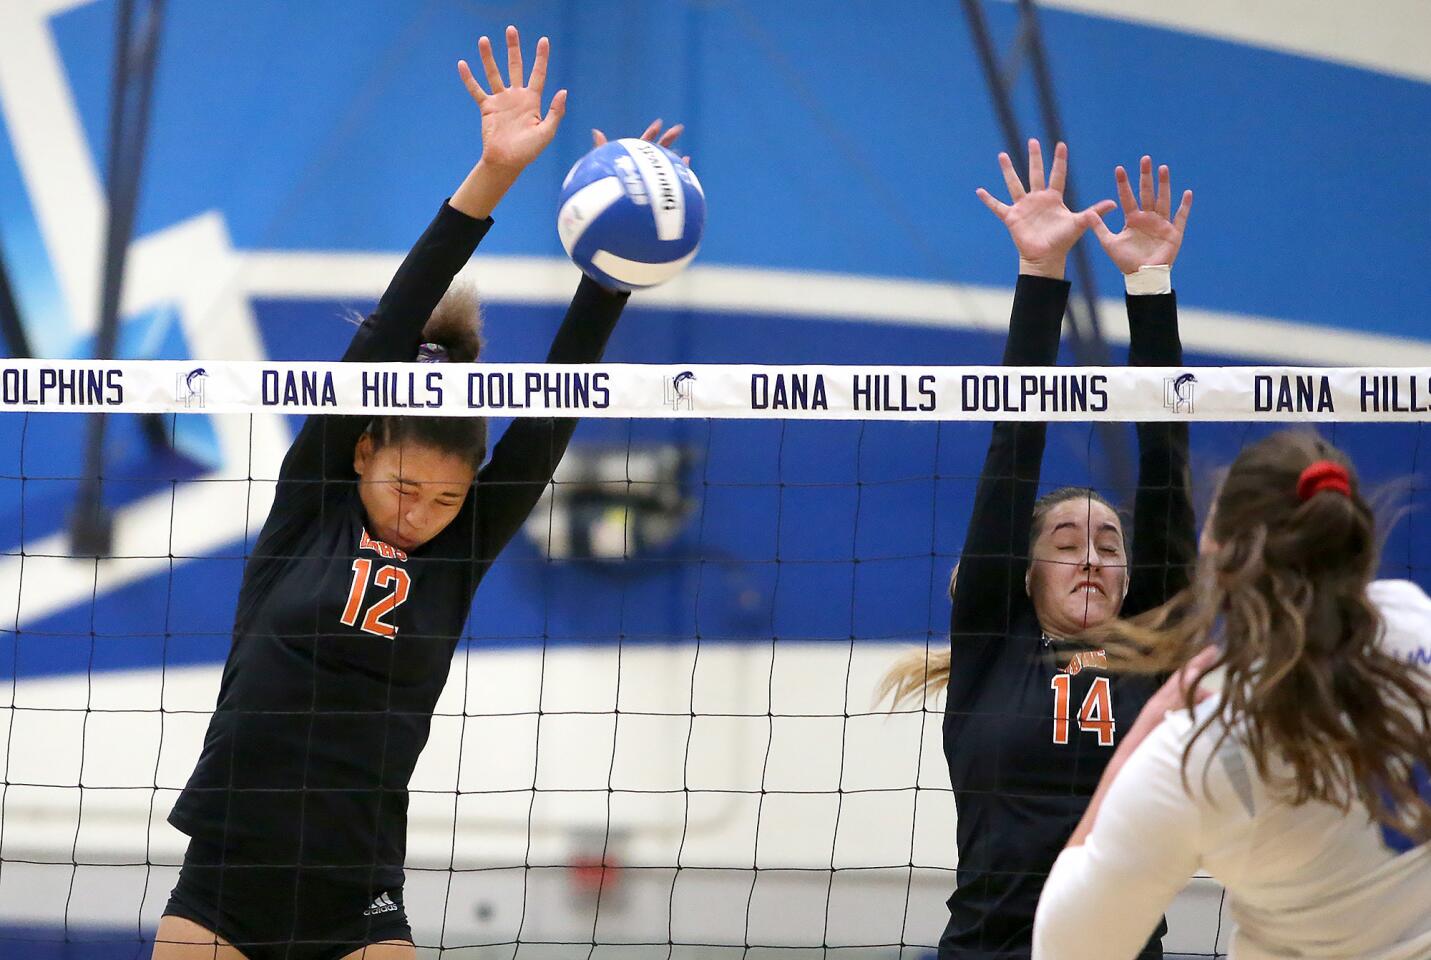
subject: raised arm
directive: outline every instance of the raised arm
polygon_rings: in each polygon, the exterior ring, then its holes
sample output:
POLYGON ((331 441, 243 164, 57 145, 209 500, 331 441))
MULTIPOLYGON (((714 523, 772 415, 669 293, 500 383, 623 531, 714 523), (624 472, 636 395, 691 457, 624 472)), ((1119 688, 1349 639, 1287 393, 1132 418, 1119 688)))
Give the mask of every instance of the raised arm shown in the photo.
MULTIPOLYGON (((1017 614, 1029 601, 1024 589, 1032 507, 1036 499, 1047 425, 1041 422, 995 422, 977 488, 957 571, 951 616, 951 644, 970 634, 1004 634, 1017 614)), ((1056 363, 1061 326, 1070 286, 1065 280, 1022 274, 1018 277, 1003 363, 1012 366, 1046 366, 1056 363)))
MULTIPOLYGON (((360 325, 342 359, 355 362, 413 361, 416 357, 422 330, 431 313, 491 226, 491 213, 525 167, 551 142, 565 110, 566 90, 557 91, 544 117, 540 108, 550 44, 545 36, 539 40, 530 80, 524 83, 520 39, 516 27, 508 27, 505 38, 512 85, 503 85, 488 37, 479 40, 479 55, 494 91, 489 94, 476 82, 466 61, 458 61, 458 74, 481 111, 483 151, 477 162, 419 239, 393 277, 373 313, 360 325)), ((280 480, 353 480, 353 447, 369 423, 366 417, 310 416, 285 459, 280 480)))
MULTIPOLYGON (((1042 422, 996 422, 978 484, 955 587, 951 617, 951 644, 970 634, 1001 635, 1007 632, 1014 617, 1029 601, 1024 589, 1032 507, 1036 499, 1046 428, 1042 422)), ((1007 227, 1019 254, 1019 274, 1003 361, 1005 365, 1046 366, 1056 363, 1061 326, 1070 286, 1064 279, 1066 256, 1086 228, 1086 221, 1065 206, 1063 196, 1068 150, 1058 143, 1046 185, 1039 141, 1029 141, 1030 188, 1026 191, 1006 153, 998 157, 1013 203, 1006 206, 980 187, 977 195, 1007 227)), ((1104 200, 1083 213, 1091 215, 1113 203, 1104 200)))
MULTIPOLYGON (((1185 191, 1176 216, 1171 216, 1170 168, 1161 165, 1155 192, 1151 157, 1145 156, 1140 161, 1139 197, 1135 199, 1127 172, 1119 165, 1114 174, 1125 221, 1123 230, 1114 235, 1095 213, 1084 218, 1126 279, 1130 340, 1130 366, 1181 366, 1182 360, 1175 295, 1171 287, 1170 270, 1179 252, 1192 204, 1192 191, 1185 191)), ((1139 422, 1139 471, 1134 513, 1129 592, 1122 610, 1125 616, 1135 615, 1159 605, 1187 585, 1196 551, 1195 519, 1189 491, 1189 434, 1186 422, 1139 422)), ((1193 402, 1194 381, 1170 384, 1181 402, 1193 402)))
MULTIPOLYGON (((577 418, 519 418, 508 427, 479 475, 475 497, 468 499, 476 513, 474 559, 480 570, 493 560, 525 522, 547 486, 567 448, 578 422, 577 418)), ((550 348, 546 362, 553 364, 598 363, 630 294, 608 290, 584 275, 550 348)), ((683 128, 678 124, 661 135, 661 120, 656 120, 642 133, 642 139, 659 142, 661 146, 671 147, 683 128)), ((592 131, 596 146, 607 141, 601 131, 592 131)))

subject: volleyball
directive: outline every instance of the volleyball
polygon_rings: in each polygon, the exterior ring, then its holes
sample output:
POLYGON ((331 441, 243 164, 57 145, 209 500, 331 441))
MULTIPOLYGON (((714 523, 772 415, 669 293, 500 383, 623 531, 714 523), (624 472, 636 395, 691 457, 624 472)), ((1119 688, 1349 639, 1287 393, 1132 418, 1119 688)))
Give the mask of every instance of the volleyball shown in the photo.
POLYGON ((576 163, 563 181, 558 219, 558 234, 566 252, 583 272, 604 286, 627 291, 661 284, 683 270, 697 254, 704 230, 705 199, 699 180, 677 155, 660 145, 636 138, 626 138, 599 146, 576 163))

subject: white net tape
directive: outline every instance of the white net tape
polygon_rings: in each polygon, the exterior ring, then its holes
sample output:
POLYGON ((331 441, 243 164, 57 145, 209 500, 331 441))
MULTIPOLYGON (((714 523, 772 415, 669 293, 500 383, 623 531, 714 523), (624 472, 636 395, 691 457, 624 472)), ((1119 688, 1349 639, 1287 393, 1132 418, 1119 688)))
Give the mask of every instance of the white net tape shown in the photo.
POLYGON ((155 413, 292 413, 550 416, 617 418, 679 418, 952 421, 1029 420, 1104 422, 1189 419, 1199 421, 1425 421, 1431 414, 1431 368, 1161 367, 759 366, 755 365, 311 363, 240 361, 79 361, 11 360, 0 366, 0 410, 155 413))

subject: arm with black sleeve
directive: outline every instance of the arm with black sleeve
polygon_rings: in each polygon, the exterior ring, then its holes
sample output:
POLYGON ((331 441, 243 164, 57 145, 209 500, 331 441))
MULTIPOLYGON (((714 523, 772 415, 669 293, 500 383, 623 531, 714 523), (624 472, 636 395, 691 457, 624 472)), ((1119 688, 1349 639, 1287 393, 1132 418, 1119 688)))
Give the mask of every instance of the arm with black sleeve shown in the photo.
MULTIPOLYGON (((477 579, 524 523, 550 481, 575 431, 578 418, 521 418, 513 421, 493 450, 492 456, 479 474, 474 497, 469 499, 475 511, 473 557, 477 579)), ((629 293, 610 291, 584 275, 550 348, 546 362, 553 364, 599 363, 611 334, 629 298, 629 293)))
MULTIPOLYGON (((539 40, 530 76, 523 72, 519 33, 511 26, 506 32, 509 76, 504 83, 488 37, 478 42, 485 74, 493 89, 490 94, 479 85, 466 61, 458 61, 458 73, 468 93, 479 107, 482 129, 482 154, 399 267, 373 314, 360 326, 342 360, 350 362, 415 361, 422 330, 433 310, 490 227, 492 212, 526 167, 551 143, 565 111, 566 90, 557 91, 544 112, 543 95, 550 45, 546 37, 539 40)), ((284 460, 276 504, 306 488, 320 492, 325 481, 356 480, 352 462, 354 445, 368 425, 364 417, 310 417, 284 460)))
MULTIPOLYGON (((559 418, 518 418, 509 426, 493 450, 491 458, 478 474, 476 488, 454 526, 471 540, 463 546, 471 563, 471 585, 474 590, 489 566, 526 521, 553 476, 571 440, 578 418, 559 418)), ((610 291, 584 275, 550 347, 546 362, 550 364, 585 364, 599 362, 629 297, 629 292, 610 291)), ((650 123, 640 138, 670 149, 684 128, 680 123, 662 132, 662 120, 650 123)), ((603 132, 593 129, 593 142, 597 147, 607 142, 603 132)))
MULTIPOLYGON (((972 636, 1003 637, 1029 600, 1024 589, 1032 510, 1036 499, 1047 428, 1044 422, 996 422, 979 479, 953 593, 950 638, 954 659, 959 661, 960 642, 972 636)), ((1062 322, 1070 288, 1068 281, 1021 274, 1017 281, 1003 363, 1010 366, 1050 366, 1056 363, 1062 322)))
MULTIPOLYGON (((951 656, 948 702, 952 708, 970 686, 979 682, 1014 625, 1033 610, 1025 589, 1033 508, 1036 501, 1047 428, 1043 422, 996 422, 980 477, 953 589, 950 632, 951 656)), ((1005 152, 997 157, 1012 203, 1005 204, 981 187, 975 194, 1007 228, 1020 263, 1003 363, 1012 366, 1051 366, 1056 364, 1062 323, 1071 285, 1064 279, 1067 255, 1092 221, 1115 205, 1103 200, 1077 214, 1067 208, 1063 196, 1067 166, 1067 147, 1057 143, 1046 181, 1041 144, 1030 139, 1027 189, 1005 152)))
MULTIPOLYGON (((1189 464, 1189 428, 1185 422, 1140 422, 1137 426, 1139 449, 1138 485, 1135 497, 1129 592, 1122 610, 1125 616, 1133 616, 1160 605, 1189 584, 1190 571, 1196 552, 1195 518, 1190 495, 1189 464)), ((1182 359, 1175 292, 1154 294, 1130 294, 1126 297, 1130 329, 1130 366, 1180 366, 1182 359)))
MULTIPOLYGON (((1115 185, 1124 217, 1123 229, 1114 234, 1098 215, 1084 214, 1084 220, 1125 279, 1130 330, 1130 366, 1178 366, 1182 361, 1175 296, 1169 275, 1182 244, 1193 201, 1192 190, 1184 190, 1176 213, 1172 212, 1171 174, 1167 165, 1159 165, 1155 182, 1152 158, 1144 154, 1138 166, 1139 190, 1135 196, 1128 172, 1121 166, 1115 167, 1115 185)), ((1188 429, 1185 423, 1138 423, 1139 473, 1135 503, 1129 591, 1122 609, 1124 617, 1138 614, 1158 606, 1188 584, 1195 548, 1194 517, 1188 490, 1188 429)), ((1191 387, 1191 379, 1173 384, 1174 391, 1191 387)))

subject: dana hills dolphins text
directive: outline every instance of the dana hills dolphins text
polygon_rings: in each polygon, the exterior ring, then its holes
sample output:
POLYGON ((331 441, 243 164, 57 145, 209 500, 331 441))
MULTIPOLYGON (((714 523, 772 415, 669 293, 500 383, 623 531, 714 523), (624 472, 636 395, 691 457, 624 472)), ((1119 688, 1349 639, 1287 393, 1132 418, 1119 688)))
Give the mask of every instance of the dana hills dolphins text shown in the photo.
MULTIPOLYGON (((460 382, 465 389, 465 407, 474 410, 510 411, 534 408, 566 410, 605 409, 610 405, 610 375, 604 371, 578 372, 561 371, 516 373, 496 370, 465 372, 460 382)), ((443 371, 409 372, 366 371, 361 371, 359 404, 362 408, 432 410, 449 405, 448 392, 453 386, 443 371)), ((264 369, 261 375, 261 396, 263 405, 282 407, 340 407, 339 393, 331 370, 290 370, 264 369)))
POLYGON ((1308 421, 1431 420, 1431 368, 1165 367, 995 367, 859 365, 633 364, 552 364, 302 363, 271 361, 98 361, 20 360, 0 364, 0 409, 206 414, 264 411, 299 414, 456 416, 771 419, 833 419, 987 421, 1141 422, 1166 420, 1296 422, 1308 421))
MULTIPOLYGON (((875 373, 854 373, 848 382, 853 411, 930 413, 942 410, 941 401, 964 413, 1047 413, 1102 412, 1108 409, 1107 376, 1071 372, 1030 374, 1007 373, 965 374, 957 378, 957 393, 951 398, 942 398, 935 374, 875 373)), ((825 374, 797 372, 750 374, 750 406, 752 410, 829 411, 831 387, 825 374)))

